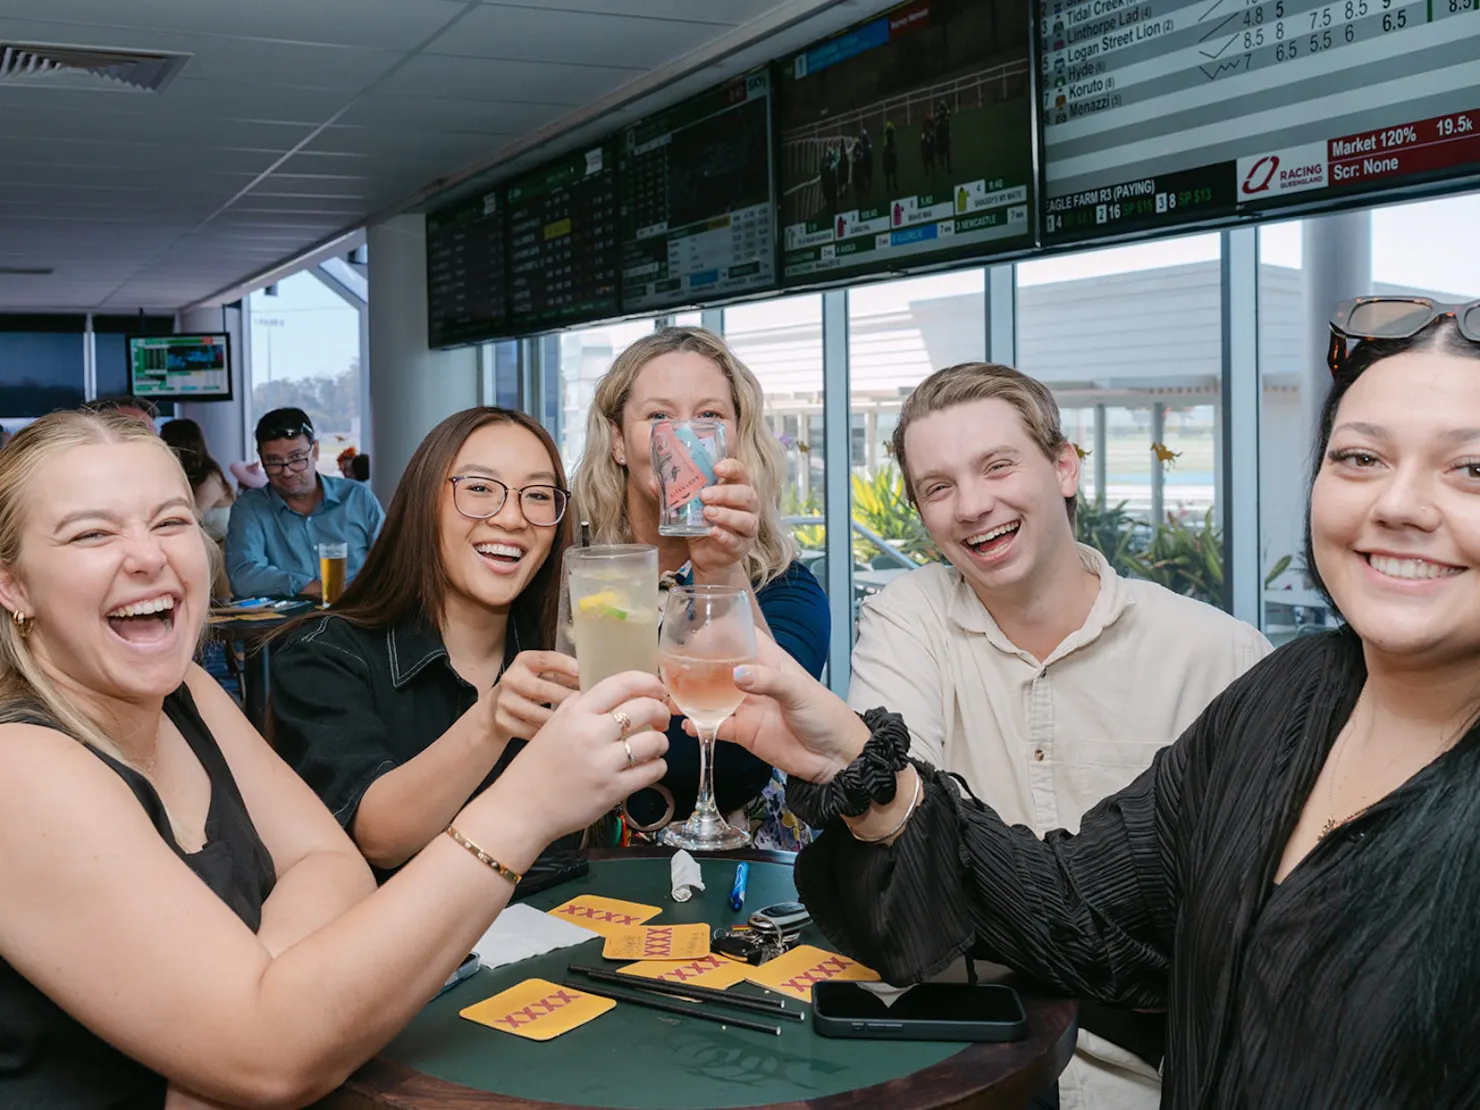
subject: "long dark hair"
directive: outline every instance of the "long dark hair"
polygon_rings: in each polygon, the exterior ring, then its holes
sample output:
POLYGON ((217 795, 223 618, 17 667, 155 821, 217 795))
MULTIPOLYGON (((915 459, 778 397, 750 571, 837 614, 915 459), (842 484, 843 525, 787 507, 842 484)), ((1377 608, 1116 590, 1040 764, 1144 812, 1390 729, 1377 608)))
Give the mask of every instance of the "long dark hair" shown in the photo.
POLYGON ((1415 351, 1428 351, 1457 355, 1480 360, 1480 345, 1467 340, 1450 318, 1442 317, 1408 339, 1363 340, 1353 348, 1329 390, 1321 410, 1316 443, 1312 454, 1308 484, 1304 536, 1304 556, 1308 580, 1324 599, 1333 613, 1339 616, 1339 609, 1321 577, 1315 561, 1311 517, 1311 496, 1325 457, 1341 400, 1358 378, 1375 364, 1388 358, 1415 351))
MULTIPOLYGON (((558 486, 568 485, 557 444, 540 424, 522 412, 496 407, 475 407, 450 415, 429 432, 410 459, 393 496, 379 537, 372 547, 363 566, 330 612, 363 627, 384 628, 423 613, 433 625, 443 617, 449 579, 441 556, 440 515, 442 491, 457 454, 471 434, 491 424, 521 427, 537 437, 547 452, 558 486)), ((509 617, 511 626, 537 633, 539 649, 553 648, 558 614, 558 576, 563 554, 571 541, 570 514, 556 528, 552 549, 523 592, 513 602, 509 617)))
MULTIPOLYGON (((1366 851, 1369 880, 1360 890, 1364 905, 1346 946, 1347 953, 1392 954, 1385 943, 1401 932, 1410 963, 1392 971, 1394 1005, 1400 1008, 1419 1045, 1439 1046, 1435 1058, 1405 1057, 1402 1069, 1381 1069, 1381 1085, 1370 1093, 1372 1106, 1391 1101, 1395 1086, 1407 1095, 1425 1085, 1432 1105, 1457 1105, 1472 1094, 1476 1066, 1471 1055, 1457 1060, 1448 1049, 1449 1025, 1455 1013, 1472 1012, 1480 1003, 1475 942, 1480 933, 1480 904, 1473 892, 1480 865, 1480 725, 1473 716, 1463 736, 1445 756, 1435 783, 1410 803, 1395 826, 1377 832, 1366 851), (1427 903, 1424 913, 1413 912, 1418 900, 1427 903)), ((1480 346, 1465 339, 1451 320, 1442 317, 1408 340, 1364 340, 1354 347, 1328 393, 1321 412, 1311 469, 1310 490, 1322 466, 1342 398, 1359 377, 1378 362, 1408 352, 1432 351, 1480 360, 1480 346)), ((1330 659, 1334 694, 1349 714, 1366 677, 1361 638, 1348 626, 1328 635, 1339 659, 1330 659)), ((1307 575, 1335 613, 1340 613, 1316 567, 1308 495, 1304 542, 1307 575)), ((1327 1020, 1328 1000, 1310 999, 1310 1021, 1327 1020)), ((1331 735, 1345 723, 1345 715, 1326 707, 1337 719, 1331 735)), ((1394 1060, 1402 1057, 1401 1046, 1386 1046, 1394 1060)), ((1322 714, 1306 706, 1314 720, 1322 714)))
POLYGON ((184 469, 192 490, 196 490, 212 475, 218 476, 225 484, 225 476, 219 464, 210 456, 202 429, 193 419, 177 418, 164 423, 158 434, 175 454, 184 469))

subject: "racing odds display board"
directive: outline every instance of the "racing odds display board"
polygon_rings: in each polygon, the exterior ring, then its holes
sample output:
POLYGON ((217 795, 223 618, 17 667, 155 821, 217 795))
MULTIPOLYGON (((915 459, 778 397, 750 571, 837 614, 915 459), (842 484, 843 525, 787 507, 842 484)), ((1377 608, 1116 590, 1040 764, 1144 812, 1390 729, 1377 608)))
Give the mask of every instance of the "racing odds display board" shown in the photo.
POLYGON ((1043 234, 1045 245, 1343 198, 1480 172, 1480 0, 1050 0, 1039 0, 1044 168, 1043 234))
POLYGON ((619 311, 619 257, 615 143, 608 141, 572 152, 512 181, 503 192, 508 233, 508 331, 521 333, 614 315, 619 311))
POLYGON ((131 394, 153 399, 226 400, 232 397, 229 350, 230 342, 228 334, 191 334, 156 336, 129 336, 128 343, 131 394))
POLYGON ((1030 60, 1031 5, 1011 0, 913 0, 781 61, 778 153, 784 282, 797 284, 926 264, 954 256, 1008 253, 1033 247, 1034 137, 1030 60))
POLYGON ((775 204, 771 158, 771 83, 768 69, 762 68, 683 102, 623 130, 620 140, 621 257, 623 310, 657 310, 775 286, 775 204))
POLYGON ((483 341, 500 336, 507 325, 505 229, 497 190, 428 214, 426 222, 428 345, 433 348, 483 341))

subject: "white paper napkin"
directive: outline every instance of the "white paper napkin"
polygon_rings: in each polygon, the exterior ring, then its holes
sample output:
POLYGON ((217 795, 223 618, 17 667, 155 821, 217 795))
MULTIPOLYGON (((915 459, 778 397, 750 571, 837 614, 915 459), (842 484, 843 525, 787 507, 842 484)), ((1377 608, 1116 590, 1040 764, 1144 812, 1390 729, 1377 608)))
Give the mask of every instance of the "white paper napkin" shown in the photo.
POLYGON ((599 936, 596 932, 557 918, 522 903, 507 906, 474 946, 472 951, 477 954, 483 967, 492 969, 564 948, 575 946, 599 936))

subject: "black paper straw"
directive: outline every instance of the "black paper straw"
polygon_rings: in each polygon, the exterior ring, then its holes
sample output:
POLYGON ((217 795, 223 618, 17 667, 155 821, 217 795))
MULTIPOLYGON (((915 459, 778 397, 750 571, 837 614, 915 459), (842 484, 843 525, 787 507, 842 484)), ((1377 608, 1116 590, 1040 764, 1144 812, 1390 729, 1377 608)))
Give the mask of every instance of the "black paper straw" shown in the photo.
POLYGON ((568 965, 568 971, 588 976, 595 981, 673 996, 699 999, 796 1021, 805 1020, 801 1011, 787 1009, 783 999, 731 994, 716 989, 614 973, 598 968, 580 965, 568 965))
POLYGON ((584 982, 578 983, 568 979, 561 984, 568 988, 621 1003, 625 1003, 767 1034, 779 1036, 782 1029, 777 1025, 770 1025, 716 1012, 697 1005, 687 1005, 666 1000, 655 995, 629 994, 622 992, 610 992, 597 989, 584 982))

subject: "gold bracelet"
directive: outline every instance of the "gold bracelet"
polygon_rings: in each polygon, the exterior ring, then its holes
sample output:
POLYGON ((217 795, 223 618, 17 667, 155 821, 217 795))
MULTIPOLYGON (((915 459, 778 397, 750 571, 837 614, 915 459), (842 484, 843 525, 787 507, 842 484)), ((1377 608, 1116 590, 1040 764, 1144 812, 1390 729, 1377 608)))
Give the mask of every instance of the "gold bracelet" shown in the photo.
POLYGON ((911 801, 906 811, 896 826, 888 832, 878 837, 868 838, 859 837, 854 832, 855 839, 862 843, 879 843, 889 840, 899 834, 913 815, 920 802, 922 794, 922 777, 916 767, 915 780, 915 787, 911 801))
POLYGON ((523 876, 494 859, 475 844, 462 835, 453 825, 449 825, 445 832, 452 840, 465 849, 477 859, 517 886, 523 876))

